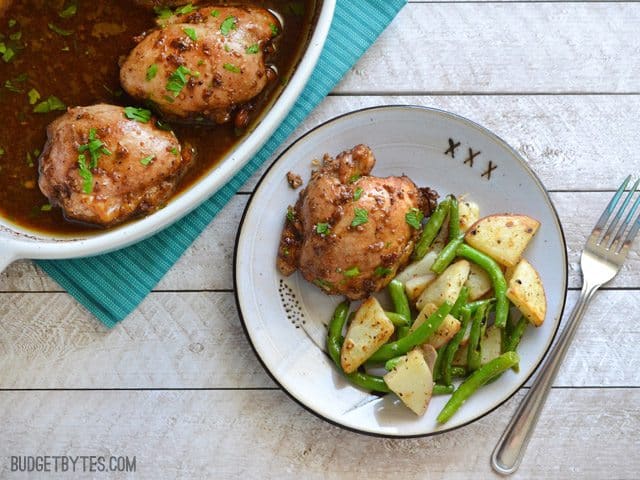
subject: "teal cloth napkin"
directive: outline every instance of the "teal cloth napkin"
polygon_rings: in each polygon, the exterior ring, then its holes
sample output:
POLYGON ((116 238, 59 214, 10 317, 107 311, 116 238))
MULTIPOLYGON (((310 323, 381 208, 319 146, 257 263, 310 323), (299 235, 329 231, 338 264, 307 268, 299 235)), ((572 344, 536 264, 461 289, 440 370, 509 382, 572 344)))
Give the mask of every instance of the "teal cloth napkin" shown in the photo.
POLYGON ((214 195, 190 214, 154 236, 124 249, 104 255, 63 261, 41 261, 37 262, 47 273, 108 327, 112 328, 134 310, 211 221, 239 189, 288 137, 310 112, 317 106, 376 39, 405 4, 407 0, 338 0, 334 18, 327 41, 318 63, 305 89, 287 117, 264 146, 239 173, 214 195))

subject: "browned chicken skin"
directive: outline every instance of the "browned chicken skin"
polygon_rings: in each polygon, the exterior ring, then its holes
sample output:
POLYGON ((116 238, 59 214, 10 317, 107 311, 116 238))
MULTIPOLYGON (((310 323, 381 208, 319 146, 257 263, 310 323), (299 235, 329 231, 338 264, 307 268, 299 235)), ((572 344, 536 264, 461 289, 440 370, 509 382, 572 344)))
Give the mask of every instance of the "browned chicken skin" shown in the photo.
POLYGON ((282 274, 289 275, 298 269, 308 281, 313 282, 329 294, 342 294, 353 300, 361 299, 385 287, 399 269, 406 265, 413 250, 414 242, 419 231, 409 225, 404 216, 415 208, 429 215, 438 194, 427 189, 419 189, 407 176, 382 178, 369 175, 376 161, 372 152, 366 145, 359 145, 335 158, 325 155, 322 167, 313 173, 308 185, 301 193, 294 208, 290 209, 280 242, 277 265, 282 274))
POLYGON ((242 108, 262 91, 276 74, 264 62, 272 46, 272 40, 282 29, 277 18, 267 10, 254 7, 219 7, 203 7, 189 13, 174 15, 163 21, 163 27, 148 33, 133 50, 121 66, 120 78, 123 88, 132 96, 140 100, 151 100, 159 111, 168 117, 177 120, 208 120, 215 123, 225 123, 238 116, 237 126, 242 127, 243 119, 248 119, 247 110, 242 108))
POLYGON ((183 155, 180 144, 173 133, 156 127, 153 119, 145 123, 127 119, 122 107, 100 104, 95 106, 73 108, 50 124, 47 129, 47 141, 39 160, 39 187, 43 194, 48 197, 52 205, 61 207, 68 219, 104 226, 116 225, 135 215, 149 213, 162 206, 174 191, 177 183, 191 162, 190 152, 183 155), (91 169, 92 149, 86 147, 92 143, 97 165, 91 169), (80 163, 86 165, 91 173, 82 172, 80 163))

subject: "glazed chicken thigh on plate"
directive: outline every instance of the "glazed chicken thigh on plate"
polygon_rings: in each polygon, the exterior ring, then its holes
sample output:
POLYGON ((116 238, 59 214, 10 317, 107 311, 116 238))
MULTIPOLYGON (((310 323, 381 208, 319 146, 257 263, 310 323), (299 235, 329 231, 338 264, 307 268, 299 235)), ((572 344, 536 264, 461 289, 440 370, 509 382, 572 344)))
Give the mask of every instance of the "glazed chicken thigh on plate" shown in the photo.
POLYGON ((266 64, 265 59, 272 47, 272 40, 282 29, 277 18, 266 9, 251 7, 204 7, 182 14, 175 14, 162 21, 162 27, 148 33, 133 50, 121 66, 120 79, 124 90, 139 101, 151 101, 158 111, 167 117, 175 120, 208 121, 220 124, 238 118, 237 126, 244 127, 242 120, 249 117, 241 112, 252 107, 247 104, 264 90, 270 80, 275 78, 275 72, 266 64))
POLYGON ((305 279, 312 282, 329 294, 342 294, 353 300, 363 298, 385 287, 400 268, 408 263, 419 230, 407 222, 407 214, 429 214, 437 196, 432 190, 418 188, 407 176, 382 178, 369 175, 375 163, 373 152, 366 145, 359 145, 335 158, 325 155, 321 168, 313 172, 309 184, 301 193, 295 207, 289 210, 280 243, 277 264, 281 273, 288 276, 298 269, 305 279))

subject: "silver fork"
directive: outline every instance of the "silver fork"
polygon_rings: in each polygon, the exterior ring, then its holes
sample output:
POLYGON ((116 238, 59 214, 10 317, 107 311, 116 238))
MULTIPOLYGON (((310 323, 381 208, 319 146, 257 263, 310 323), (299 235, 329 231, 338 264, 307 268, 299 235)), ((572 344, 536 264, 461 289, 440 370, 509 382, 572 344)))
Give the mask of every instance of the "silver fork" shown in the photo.
POLYGON ((581 267, 583 278, 581 294, 556 344, 539 370, 539 374, 508 425, 492 453, 491 462, 493 469, 500 474, 507 475, 514 473, 520 465, 553 381, 557 373, 584 313, 596 291, 604 284, 613 279, 623 265, 632 243, 640 228, 640 215, 635 216, 640 204, 640 195, 635 201, 628 212, 624 215, 639 185, 640 179, 636 181, 622 202, 621 206, 617 208, 631 179, 629 175, 619 188, 602 214, 587 241, 581 256, 581 267), (624 216, 624 222, 619 223, 624 216))

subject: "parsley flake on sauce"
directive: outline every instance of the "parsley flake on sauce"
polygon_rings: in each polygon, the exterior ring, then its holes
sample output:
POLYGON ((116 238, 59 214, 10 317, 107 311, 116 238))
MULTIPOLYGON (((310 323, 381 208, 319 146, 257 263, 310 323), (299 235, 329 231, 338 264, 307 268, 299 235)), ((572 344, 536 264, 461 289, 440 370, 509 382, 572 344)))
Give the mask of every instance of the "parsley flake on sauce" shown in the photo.
POLYGON ((270 29, 273 37, 277 36, 279 34, 279 30, 277 26, 275 24, 271 23, 270 22, 269 27, 270 29))
POLYGON ((180 7, 175 10, 175 14, 177 14, 181 15, 191 13, 195 11, 197 9, 190 3, 186 5, 181 7, 180 7))
POLYGON ((240 68, 232 64, 228 63, 224 63, 223 66, 224 69, 233 73, 239 73, 241 72, 240 68))
POLYGON ((35 89, 32 89, 28 92, 29 104, 34 106, 41 97, 40 93, 35 89))
POLYGON ((54 111, 65 111, 67 107, 60 99, 54 96, 49 96, 47 99, 39 103, 34 107, 33 112, 38 113, 48 113, 54 111))
POLYGON ((406 223, 415 229, 419 229, 421 227, 421 223, 424 217, 424 215, 420 210, 416 208, 412 208, 409 212, 406 213, 405 218, 406 223))
POLYGON ((237 19, 232 16, 228 16, 222 23, 220 29, 222 35, 226 36, 231 32, 229 31, 233 30, 237 29, 237 19))
POLYGON ((59 12, 58 13, 59 17, 64 19, 69 18, 73 16, 77 13, 77 4, 75 3, 71 3, 71 4, 59 12))
POLYGON ((256 42, 255 44, 251 45, 248 47, 245 50, 247 54, 257 54, 260 50, 259 46, 256 42))
POLYGON ((63 36, 68 36, 73 35, 74 31, 70 30, 66 30, 56 26, 56 25, 52 23, 48 23, 48 28, 57 34, 63 36))
POLYGON ((155 159, 155 155, 150 155, 141 159, 140 162, 143 166, 147 166, 155 159))
POLYGON ((152 116, 151 111, 143 108, 131 107, 124 107, 124 114, 127 119, 134 120, 141 123, 148 123, 152 116))
POLYGON ((391 273, 391 269, 381 266, 377 266, 374 271, 374 274, 379 277, 383 277, 388 275, 391 273))
POLYGON ((354 201, 358 201, 361 197, 364 191, 362 187, 357 187, 354 193, 353 197, 354 201))
POLYGON ((344 276, 348 277, 349 278, 357 277, 361 273, 358 267, 356 266, 355 266, 348 269, 343 272, 344 276))
POLYGON ((196 42, 197 40, 197 34, 195 29, 190 27, 184 27, 183 30, 186 35, 193 41, 196 42))
POLYGON ((102 155, 111 155, 111 153, 106 146, 97 136, 96 129, 93 128, 89 130, 88 143, 78 146, 78 158, 79 174, 83 180, 83 189, 84 193, 89 194, 93 192, 93 173, 90 171, 98 166, 99 158, 102 155), (84 153, 88 151, 91 158, 89 163, 87 163, 87 155, 84 153))
POLYGON ((325 235, 329 233, 330 229, 330 227, 328 223, 318 223, 315 228, 317 233, 320 235, 325 235))
POLYGON ((365 209, 360 208, 356 207, 354 210, 354 218, 351 223, 351 227, 356 227, 367 223, 368 221, 368 211, 365 209))
POLYGON ((174 97, 177 97, 185 86, 187 82, 187 75, 194 76, 198 76, 196 72, 192 72, 186 67, 181 65, 177 68, 175 72, 171 74, 165 87, 167 91, 172 92, 174 97))
POLYGON ((158 70, 158 65, 156 64, 152 64, 147 68, 146 75, 146 80, 149 81, 155 78, 157 74, 158 70))
POLYGON ((215 18, 219 17, 220 13, 219 10, 215 9, 211 12, 211 16, 215 18))

